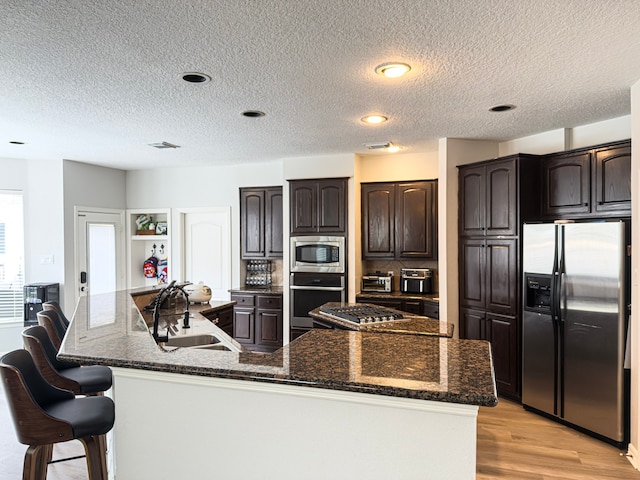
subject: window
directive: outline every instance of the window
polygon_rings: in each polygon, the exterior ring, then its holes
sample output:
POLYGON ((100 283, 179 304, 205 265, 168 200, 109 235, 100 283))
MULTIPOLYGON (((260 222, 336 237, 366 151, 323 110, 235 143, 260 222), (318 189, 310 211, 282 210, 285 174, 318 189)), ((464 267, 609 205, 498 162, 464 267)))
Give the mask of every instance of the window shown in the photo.
POLYGON ((24 238, 23 215, 23 196, 21 192, 0 190, 0 322, 22 321, 24 316, 23 286, 24 282, 24 238))

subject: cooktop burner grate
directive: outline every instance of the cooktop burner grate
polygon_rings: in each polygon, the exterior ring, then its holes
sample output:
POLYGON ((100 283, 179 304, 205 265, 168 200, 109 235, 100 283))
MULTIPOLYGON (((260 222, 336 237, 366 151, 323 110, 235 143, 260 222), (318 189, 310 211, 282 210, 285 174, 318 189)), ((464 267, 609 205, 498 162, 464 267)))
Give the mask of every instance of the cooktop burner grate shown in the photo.
POLYGON ((370 304, 355 305, 330 307, 321 307, 320 312, 344 320, 359 324, 370 323, 375 323, 393 321, 399 320, 404 318, 403 314, 399 312, 391 311, 383 307, 370 304))

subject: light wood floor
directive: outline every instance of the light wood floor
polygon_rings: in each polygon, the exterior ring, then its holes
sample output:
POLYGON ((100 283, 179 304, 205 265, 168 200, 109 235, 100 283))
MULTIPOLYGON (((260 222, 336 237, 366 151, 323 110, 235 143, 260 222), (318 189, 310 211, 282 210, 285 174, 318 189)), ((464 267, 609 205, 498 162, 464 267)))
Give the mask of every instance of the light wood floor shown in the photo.
MULTIPOLYGON (((481 407, 478 418, 477 479, 542 480, 590 480, 640 480, 640 472, 635 470, 619 450, 612 446, 525 410, 518 404, 501 399, 499 405, 493 408, 481 407)), ((19 480, 22 475, 22 462, 26 447, 17 442, 3 391, 0 386, 0 480, 19 480)), ((86 480, 88 477, 84 458, 50 465, 46 480, 86 480)), ((54 449, 54 459, 83 454, 82 445, 76 441, 58 445, 54 449)))
POLYGON ((588 480, 640 480, 640 472, 634 469, 621 451, 615 447, 538 415, 524 410, 521 405, 501 398, 499 404, 496 408, 481 407, 478 418, 477 467, 477 479, 544 480, 588 480))

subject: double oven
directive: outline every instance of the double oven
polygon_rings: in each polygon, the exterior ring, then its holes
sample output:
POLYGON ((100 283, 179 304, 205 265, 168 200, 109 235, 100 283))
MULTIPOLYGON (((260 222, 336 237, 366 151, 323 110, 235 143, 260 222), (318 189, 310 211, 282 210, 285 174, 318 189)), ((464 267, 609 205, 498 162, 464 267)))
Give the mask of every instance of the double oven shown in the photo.
POLYGON ((308 329, 313 327, 313 319, 308 315, 310 311, 328 302, 344 302, 346 293, 345 280, 345 271, 346 251, 345 238, 337 236, 299 236, 290 238, 290 306, 291 318, 290 325, 292 329, 308 329))

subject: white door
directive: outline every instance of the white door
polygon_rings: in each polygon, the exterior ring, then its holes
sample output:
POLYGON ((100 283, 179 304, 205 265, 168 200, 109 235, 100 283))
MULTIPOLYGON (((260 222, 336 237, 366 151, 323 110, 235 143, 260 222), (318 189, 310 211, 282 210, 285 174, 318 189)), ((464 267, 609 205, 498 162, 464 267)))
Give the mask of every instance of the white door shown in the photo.
POLYGON ((183 232, 183 277, 185 281, 196 283, 202 282, 212 289, 212 299, 229 300, 229 290, 231 286, 231 258, 230 235, 230 209, 225 207, 202 210, 186 210, 181 212, 181 225, 183 232))
POLYGON ((124 225, 124 211, 93 211, 76 209, 76 299, 89 293, 96 294, 115 291, 125 288, 124 225))

